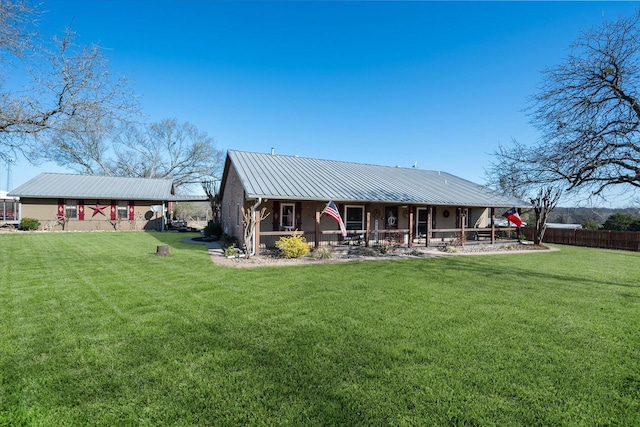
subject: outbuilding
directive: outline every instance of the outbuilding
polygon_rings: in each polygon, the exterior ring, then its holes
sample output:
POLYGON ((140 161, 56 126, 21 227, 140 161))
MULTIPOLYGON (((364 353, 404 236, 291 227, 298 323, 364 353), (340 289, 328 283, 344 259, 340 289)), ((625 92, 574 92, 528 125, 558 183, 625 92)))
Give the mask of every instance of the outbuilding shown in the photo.
MULTIPOLYGON (((194 197, 183 197, 175 194, 173 181, 169 179, 156 179, 50 173, 43 173, 10 192, 9 197, 20 197, 22 217, 37 218, 45 230, 164 230, 170 218, 171 204, 179 200, 195 200, 194 197)), ((197 200, 208 200, 203 195, 197 200)))

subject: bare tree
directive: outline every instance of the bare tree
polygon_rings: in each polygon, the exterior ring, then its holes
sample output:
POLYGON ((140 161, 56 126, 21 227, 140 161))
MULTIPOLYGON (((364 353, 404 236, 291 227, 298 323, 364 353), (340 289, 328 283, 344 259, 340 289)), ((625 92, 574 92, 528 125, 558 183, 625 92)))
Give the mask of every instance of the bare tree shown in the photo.
POLYGON ((269 214, 264 207, 258 212, 255 205, 250 206, 252 207, 246 208, 243 212, 243 243, 245 255, 246 258, 250 258, 252 254, 252 249, 255 242, 255 233, 257 224, 268 217, 269 214))
POLYGON ((503 193, 511 195, 523 200, 529 200, 532 205, 535 217, 534 244, 541 244, 546 230, 546 224, 548 216, 556 206, 563 193, 562 189, 558 185, 552 174, 540 169, 539 165, 533 160, 535 152, 514 140, 509 147, 500 146, 494 154, 495 160, 486 171, 487 184, 503 193))
POLYGON ((17 57, 23 57, 30 49, 32 40, 37 36, 37 33, 32 27, 31 23, 38 18, 39 13, 36 8, 23 1, 3 1, 0 5, 0 51, 6 52, 12 56, 17 57))
POLYGON ((523 162, 531 162, 525 167, 531 171, 538 171, 540 182, 556 181, 565 183, 567 190, 586 191, 593 195, 602 195, 604 190, 619 184, 640 188, 640 40, 640 11, 631 17, 603 23, 601 27, 582 32, 571 47, 570 54, 562 64, 544 70, 541 91, 532 98, 532 122, 542 133, 541 142, 527 151, 520 152, 523 162))
POLYGON ((37 9, 20 0, 0 1, 0 64, 5 72, 0 88, 0 157, 13 156, 16 151, 21 151, 31 160, 36 161, 44 151, 51 153, 55 146, 50 144, 55 137, 67 133, 88 132, 93 124, 123 120, 139 111, 135 96, 127 89, 125 79, 113 79, 109 72, 105 55, 98 45, 84 46, 74 45, 74 33, 70 29, 62 36, 47 42, 38 35, 34 27, 38 13, 37 9), (6 84, 6 70, 11 70, 14 76, 21 76, 16 83, 6 84), (25 75, 28 82, 21 81, 25 75))
POLYGON ((530 202, 532 203, 536 221, 534 233, 534 244, 538 245, 542 243, 546 229, 547 219, 549 214, 556 206, 561 196, 562 192, 559 190, 549 186, 539 189, 536 195, 530 198, 530 202))
POLYGON ((211 208, 213 220, 215 222, 220 222, 221 214, 221 196, 218 191, 217 180, 203 180, 201 184, 208 198, 209 203, 211 208))
POLYGON ((170 178, 174 180, 176 188, 191 183, 201 183, 219 175, 223 159, 223 151, 218 149, 214 139, 188 122, 178 123, 176 119, 165 119, 146 126, 129 126, 116 134, 115 157, 114 161, 110 166, 110 174, 122 176, 148 177, 155 178, 170 178))

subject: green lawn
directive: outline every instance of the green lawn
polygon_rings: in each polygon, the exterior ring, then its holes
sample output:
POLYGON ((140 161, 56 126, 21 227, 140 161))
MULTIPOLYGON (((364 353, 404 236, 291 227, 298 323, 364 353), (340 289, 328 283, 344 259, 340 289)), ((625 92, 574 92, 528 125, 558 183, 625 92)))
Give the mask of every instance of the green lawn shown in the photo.
POLYGON ((19 233, 0 235, 0 425, 72 426, 81 425, 302 425, 306 426, 435 425, 525 426, 578 425, 640 425, 640 254, 569 247, 550 253, 455 257, 245 269, 213 266, 204 247, 179 243, 185 234, 129 232, 105 233, 19 233), (158 244, 169 244, 171 257, 153 256, 158 244))

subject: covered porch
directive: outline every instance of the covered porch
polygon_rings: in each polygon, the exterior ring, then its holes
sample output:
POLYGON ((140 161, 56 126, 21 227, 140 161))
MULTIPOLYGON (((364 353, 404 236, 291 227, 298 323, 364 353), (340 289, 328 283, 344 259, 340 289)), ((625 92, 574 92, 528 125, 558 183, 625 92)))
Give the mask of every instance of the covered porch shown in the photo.
MULTIPOLYGON (((353 246, 378 247, 434 247, 452 245, 479 243, 494 243, 498 240, 517 239, 517 230, 513 227, 495 227, 496 208, 408 205, 370 204, 356 205, 338 203, 340 213, 344 221, 347 234, 343 236, 336 221, 326 215, 322 215, 323 204, 312 202, 305 204, 301 202, 289 203, 282 201, 273 201, 267 208, 271 215, 271 219, 256 223, 255 244, 256 251, 275 247, 275 243, 280 237, 301 233, 312 248, 353 246), (302 221, 306 217, 304 213, 314 221, 302 221), (309 214, 309 208, 313 208, 313 214, 309 214)), ((498 209, 500 216, 502 211, 498 209)))

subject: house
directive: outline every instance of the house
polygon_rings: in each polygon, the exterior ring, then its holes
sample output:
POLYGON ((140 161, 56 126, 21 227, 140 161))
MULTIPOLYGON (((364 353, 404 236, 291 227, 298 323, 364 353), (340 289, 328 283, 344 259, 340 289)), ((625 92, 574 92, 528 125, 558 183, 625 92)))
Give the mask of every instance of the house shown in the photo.
POLYGON ((527 203, 512 197, 505 196, 485 187, 444 172, 411 168, 394 167, 263 153, 228 150, 220 187, 221 219, 225 232, 243 241, 243 215, 249 210, 264 211, 266 218, 258 223, 251 246, 256 253, 260 248, 273 246, 278 237, 298 231, 314 246, 340 244, 355 240, 363 245, 396 244, 408 246, 430 244, 491 226, 490 218, 512 207, 529 207, 527 203), (343 238, 336 220, 321 213, 330 200, 335 203, 349 233, 343 238))
POLYGON ((21 205, 21 217, 37 218, 46 230, 117 230, 122 229, 145 230, 163 230, 170 219, 171 205, 174 201, 187 200, 206 200, 206 196, 183 196, 175 195, 173 181, 169 179, 159 179, 80 175, 76 174, 43 173, 10 192, 9 196, 20 197, 21 205))

